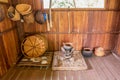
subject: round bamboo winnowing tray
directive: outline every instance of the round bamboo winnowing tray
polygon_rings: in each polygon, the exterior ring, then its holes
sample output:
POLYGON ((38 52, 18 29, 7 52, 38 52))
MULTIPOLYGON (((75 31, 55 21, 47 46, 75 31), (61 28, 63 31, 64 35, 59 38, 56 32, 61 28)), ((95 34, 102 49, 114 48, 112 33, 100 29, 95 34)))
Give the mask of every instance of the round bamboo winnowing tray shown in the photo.
POLYGON ((21 45, 21 49, 24 56, 31 58, 38 57, 44 54, 48 47, 48 45, 47 41, 45 37, 41 35, 35 35, 27 37, 23 40, 23 41, 21 45))

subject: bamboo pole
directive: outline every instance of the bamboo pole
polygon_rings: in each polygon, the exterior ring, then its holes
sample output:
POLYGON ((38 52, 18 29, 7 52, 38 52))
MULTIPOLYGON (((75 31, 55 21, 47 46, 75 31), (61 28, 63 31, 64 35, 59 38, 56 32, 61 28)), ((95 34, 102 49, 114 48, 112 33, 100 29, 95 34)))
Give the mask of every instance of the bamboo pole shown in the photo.
POLYGON ((50 28, 52 28, 52 15, 50 14, 52 14, 51 10, 52 0, 50 0, 49 12, 49 16, 50 22, 50 28))

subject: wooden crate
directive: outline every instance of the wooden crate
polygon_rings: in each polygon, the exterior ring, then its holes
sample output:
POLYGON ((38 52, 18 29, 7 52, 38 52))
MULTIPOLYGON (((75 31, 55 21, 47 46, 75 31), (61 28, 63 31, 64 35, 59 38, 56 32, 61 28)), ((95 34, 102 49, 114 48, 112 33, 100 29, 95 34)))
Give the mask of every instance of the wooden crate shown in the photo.
POLYGON ((42 59, 38 62, 34 62, 31 60, 32 58, 23 57, 20 61, 21 62, 18 62, 17 66, 45 66, 43 67, 51 66, 52 59, 53 53, 54 52, 46 52, 45 54, 39 57, 39 58, 46 57, 48 58, 44 60, 47 60, 48 63, 46 64, 41 64, 42 59))

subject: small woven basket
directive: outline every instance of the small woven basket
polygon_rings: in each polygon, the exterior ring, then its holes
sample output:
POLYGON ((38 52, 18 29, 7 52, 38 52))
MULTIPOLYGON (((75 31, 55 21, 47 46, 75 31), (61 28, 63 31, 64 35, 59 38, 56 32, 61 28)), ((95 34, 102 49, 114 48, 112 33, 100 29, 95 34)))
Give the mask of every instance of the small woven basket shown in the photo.
POLYGON ((15 8, 11 6, 8 8, 7 16, 9 16, 7 17, 14 21, 17 21, 21 19, 20 16, 20 15, 17 11, 16 9, 15 11, 15 8))
POLYGON ((26 15, 32 12, 32 10, 31 5, 27 4, 18 4, 16 7, 17 11, 22 15, 26 15))
POLYGON ((48 43, 45 37, 41 35, 37 35, 39 34, 27 37, 22 41, 21 48, 23 55, 29 58, 39 57, 40 56, 44 54, 48 47, 48 43))
POLYGON ((29 13, 29 14, 23 16, 24 21, 28 24, 33 23, 34 23, 35 19, 34 21, 34 17, 33 13, 29 13))

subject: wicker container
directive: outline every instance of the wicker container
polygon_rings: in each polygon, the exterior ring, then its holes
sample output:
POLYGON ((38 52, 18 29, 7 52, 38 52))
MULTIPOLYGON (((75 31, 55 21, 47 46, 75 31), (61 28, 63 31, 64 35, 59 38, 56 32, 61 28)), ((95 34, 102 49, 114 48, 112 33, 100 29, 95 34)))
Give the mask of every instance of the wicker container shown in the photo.
POLYGON ((93 51, 89 48, 83 48, 82 53, 83 56, 86 57, 91 57, 93 53, 93 51))
POLYGON ((33 23, 34 23, 34 17, 33 13, 29 13, 29 14, 23 16, 24 21, 28 24, 33 23))
POLYGON ((32 10, 31 5, 27 4, 19 4, 16 6, 17 12, 18 10, 20 14, 25 15, 26 15, 32 12, 32 10))
POLYGON ((8 9, 7 15, 11 20, 16 21, 20 20, 20 18, 21 20, 20 15, 17 10, 14 10, 16 9, 12 6, 11 5, 8 9))
POLYGON ((22 52, 24 56, 31 58, 38 57, 44 54, 48 47, 48 45, 47 41, 45 37, 41 35, 35 35, 27 37, 22 41, 21 48, 22 52))

